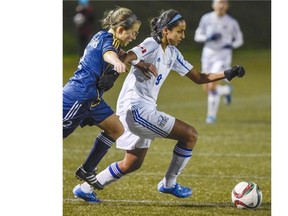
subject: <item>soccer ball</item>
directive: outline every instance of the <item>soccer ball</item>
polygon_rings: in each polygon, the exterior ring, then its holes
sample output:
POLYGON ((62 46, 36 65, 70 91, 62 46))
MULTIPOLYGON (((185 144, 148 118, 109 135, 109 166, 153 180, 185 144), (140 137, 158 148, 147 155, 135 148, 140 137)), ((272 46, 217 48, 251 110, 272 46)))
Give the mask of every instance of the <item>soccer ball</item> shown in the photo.
POLYGON ((232 202, 237 208, 244 209, 254 209, 258 208, 261 204, 262 200, 262 193, 258 185, 255 183, 251 181, 244 181, 239 183, 233 188, 231 195, 232 201, 232 202))

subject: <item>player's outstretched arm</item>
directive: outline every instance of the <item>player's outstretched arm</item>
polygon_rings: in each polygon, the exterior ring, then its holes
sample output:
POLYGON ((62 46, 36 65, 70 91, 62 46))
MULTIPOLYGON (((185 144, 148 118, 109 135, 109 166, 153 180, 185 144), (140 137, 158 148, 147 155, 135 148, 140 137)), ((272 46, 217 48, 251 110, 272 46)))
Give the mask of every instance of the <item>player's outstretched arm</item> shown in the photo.
POLYGON ((201 73, 196 70, 197 69, 192 68, 186 75, 187 77, 193 81, 198 84, 202 84, 216 81, 221 80, 226 78, 226 79, 230 81, 237 76, 238 77, 243 77, 245 74, 245 70, 243 66, 237 65, 238 66, 233 66, 233 67, 222 72, 216 73, 208 73, 210 72, 205 73, 201 73))

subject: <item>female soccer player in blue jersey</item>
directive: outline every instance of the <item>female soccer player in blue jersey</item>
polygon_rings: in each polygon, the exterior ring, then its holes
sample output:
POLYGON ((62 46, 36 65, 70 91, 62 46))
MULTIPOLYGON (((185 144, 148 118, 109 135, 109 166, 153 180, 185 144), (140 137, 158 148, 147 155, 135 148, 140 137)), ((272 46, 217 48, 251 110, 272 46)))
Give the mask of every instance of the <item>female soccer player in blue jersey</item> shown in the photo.
MULTIPOLYGON (((125 128, 125 133, 116 140, 117 148, 127 150, 123 160, 113 163, 96 176, 96 189, 102 189, 107 185, 140 168, 143 162, 151 142, 156 138, 169 138, 177 141, 173 151, 173 156, 168 169, 164 177, 158 184, 158 191, 164 193, 171 194, 180 198, 185 198, 191 196, 193 190, 177 183, 177 178, 192 156, 192 151, 196 144, 197 138, 197 132, 194 127, 166 113, 157 110, 157 100, 160 89, 168 75, 172 70, 198 84, 208 83, 226 78, 230 80, 236 76, 241 77, 245 74, 244 68, 240 66, 234 66, 230 69, 217 73, 200 73, 188 62, 184 58, 180 52, 176 47, 185 37, 186 22, 180 13, 174 10, 169 10, 164 12, 158 17, 154 18, 151 22, 152 36, 147 38, 139 45, 135 47, 127 54, 126 59, 137 61, 142 60, 148 63, 155 65, 159 76, 148 79, 137 67, 132 67, 124 83, 117 102, 117 113, 125 128)), ((87 196, 94 193, 89 184, 84 183, 75 187, 73 191, 78 191, 82 188, 86 188, 87 196)), ((96 199, 90 199, 89 202, 98 202, 99 200, 96 196, 96 199)), ((85 200, 85 197, 78 196, 85 200)))
POLYGON ((108 30, 102 30, 95 34, 87 46, 81 58, 77 69, 74 74, 63 88, 63 137, 66 138, 79 126, 83 127, 87 125, 91 126, 95 125, 104 130, 96 138, 93 148, 90 153, 84 164, 78 168, 75 174, 77 178, 85 181, 94 187, 96 177, 95 168, 105 154, 118 137, 124 132, 123 126, 108 104, 103 100, 102 95, 107 89, 99 85, 99 79, 114 70, 114 74, 108 76, 110 84, 113 83, 119 74, 127 71, 126 65, 119 59, 120 54, 120 47, 128 45, 131 41, 136 39, 141 23, 135 14, 129 9, 119 7, 106 13, 102 21, 102 27, 108 30))

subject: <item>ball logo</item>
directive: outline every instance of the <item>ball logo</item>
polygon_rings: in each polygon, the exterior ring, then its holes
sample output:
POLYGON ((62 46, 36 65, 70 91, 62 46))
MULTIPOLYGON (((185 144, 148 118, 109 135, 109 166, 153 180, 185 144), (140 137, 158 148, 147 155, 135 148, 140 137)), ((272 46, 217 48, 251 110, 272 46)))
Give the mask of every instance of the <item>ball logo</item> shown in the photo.
POLYGON ((249 193, 253 190, 254 186, 254 185, 249 182, 248 183, 248 184, 244 190, 240 193, 237 193, 234 188, 233 193, 236 198, 241 198, 245 195, 249 193))
POLYGON ((231 194, 232 202, 235 207, 242 209, 254 209, 258 208, 261 204, 262 200, 262 193, 258 185, 255 183, 251 181, 245 181, 238 183, 233 189, 231 194))

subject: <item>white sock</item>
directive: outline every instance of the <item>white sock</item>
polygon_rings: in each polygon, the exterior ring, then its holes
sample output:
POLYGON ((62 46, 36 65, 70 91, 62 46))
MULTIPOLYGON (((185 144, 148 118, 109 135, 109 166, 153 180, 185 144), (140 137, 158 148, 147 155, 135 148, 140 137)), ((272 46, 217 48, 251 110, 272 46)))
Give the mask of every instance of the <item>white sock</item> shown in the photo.
POLYGON ((186 149, 182 148, 177 145, 174 147, 172 161, 171 159, 170 165, 166 173, 164 180, 164 186, 167 187, 172 187, 176 182, 178 176, 185 167, 190 159, 192 155, 192 149, 186 149))
POLYGON ((209 91, 208 94, 208 105, 207 116, 210 116, 216 118, 216 117, 218 110, 220 102, 220 95, 216 92, 218 91, 209 91))
POLYGON ((217 85, 216 89, 218 94, 221 95, 219 96, 231 94, 231 89, 229 85, 217 85))
POLYGON ((80 186, 81 190, 85 193, 92 193, 93 191, 93 187, 91 186, 86 182, 82 183, 80 186))
POLYGON ((123 174, 118 166, 118 163, 116 162, 114 163, 113 163, 104 170, 98 174, 97 175, 96 177, 98 181, 101 185, 105 186, 121 178, 124 174, 123 174))

